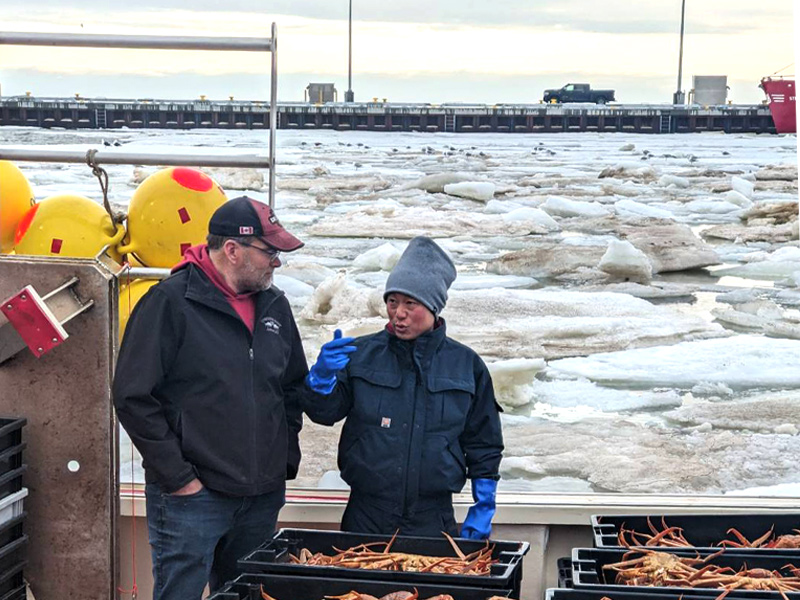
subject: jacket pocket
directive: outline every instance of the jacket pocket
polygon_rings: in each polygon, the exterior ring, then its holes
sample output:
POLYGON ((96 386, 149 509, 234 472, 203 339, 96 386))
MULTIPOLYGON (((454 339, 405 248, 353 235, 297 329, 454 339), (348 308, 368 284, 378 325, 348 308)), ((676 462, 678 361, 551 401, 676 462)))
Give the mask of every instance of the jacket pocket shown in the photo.
POLYGON ((338 462, 342 478, 352 489, 375 494, 382 497, 390 497, 398 491, 400 480, 395 470, 399 464, 396 451, 399 441, 390 437, 385 429, 374 428, 362 431, 358 436, 340 446, 338 462))
POLYGON ((420 495, 434 496, 446 493, 457 493, 462 490, 466 482, 466 461, 462 450, 457 440, 449 440, 445 435, 427 435, 423 441, 423 446, 420 475, 420 495))
POLYGON ((402 383, 402 374, 398 371, 377 370, 358 366, 350 370, 349 375, 352 383, 354 403, 348 419, 354 419, 366 426, 386 426, 384 419, 389 419, 389 426, 394 416, 392 398, 397 396, 397 391, 402 383))
POLYGON ((445 434, 459 436, 464 429, 475 391, 475 384, 474 377, 437 377, 430 374, 427 381, 428 396, 427 413, 427 422, 429 430, 445 434))

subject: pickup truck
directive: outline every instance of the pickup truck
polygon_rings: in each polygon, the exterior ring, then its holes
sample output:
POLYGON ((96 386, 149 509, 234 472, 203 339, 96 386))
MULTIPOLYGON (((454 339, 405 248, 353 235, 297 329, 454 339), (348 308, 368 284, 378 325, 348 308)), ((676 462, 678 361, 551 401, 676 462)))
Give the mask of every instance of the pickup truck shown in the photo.
POLYGON ((549 89, 544 91, 544 102, 550 103, 551 102, 563 103, 572 102, 589 102, 599 104, 604 104, 610 101, 615 101, 615 94, 614 90, 592 90, 589 84, 571 83, 559 89, 549 89))

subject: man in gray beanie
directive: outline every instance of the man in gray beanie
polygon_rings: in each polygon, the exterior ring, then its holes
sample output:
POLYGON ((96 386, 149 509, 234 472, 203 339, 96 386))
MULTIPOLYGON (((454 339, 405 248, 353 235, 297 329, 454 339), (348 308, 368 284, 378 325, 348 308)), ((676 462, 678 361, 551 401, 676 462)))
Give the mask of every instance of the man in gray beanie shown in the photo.
POLYGON ((306 379, 307 391, 302 407, 314 422, 330 426, 345 418, 339 445, 338 462, 342 477, 352 490, 341 526, 344 531, 391 534, 399 529, 401 534, 423 536, 458 535, 451 495, 462 491, 467 478, 471 479, 474 504, 470 509, 459 535, 480 540, 490 537, 503 444, 499 413, 488 368, 473 350, 447 337, 445 322, 439 315, 446 305, 448 289, 456 277, 456 269, 450 258, 433 240, 419 236, 411 241, 387 279, 384 296, 390 321, 381 332, 358 338, 342 338, 338 329, 332 341, 325 344, 306 379))

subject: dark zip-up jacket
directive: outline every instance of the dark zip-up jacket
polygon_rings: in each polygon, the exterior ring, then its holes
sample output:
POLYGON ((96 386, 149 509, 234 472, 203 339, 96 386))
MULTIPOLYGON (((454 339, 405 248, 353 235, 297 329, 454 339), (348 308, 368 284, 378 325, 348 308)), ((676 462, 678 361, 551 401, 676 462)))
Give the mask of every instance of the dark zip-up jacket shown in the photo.
POLYGON ((399 514, 408 514, 462 490, 467 477, 498 479, 503 446, 499 413, 489 372, 482 360, 473 350, 447 337, 443 320, 440 326, 411 342, 403 341, 386 331, 356 339, 353 343, 357 347, 348 366, 337 375, 337 384, 331 396, 316 394, 307 387, 303 402, 304 410, 314 422, 330 425, 346 417, 339 444, 338 462, 342 477, 350 486, 353 494, 366 494, 391 502, 399 514))
POLYGON ((303 392, 303 381, 308 370, 297 327, 284 293, 274 287, 256 295, 256 322, 252 334, 222 294, 198 267, 191 263, 152 288, 138 303, 130 318, 120 350, 112 391, 118 418, 142 456, 146 481, 157 483, 167 492, 176 491, 196 477, 208 488, 235 496, 259 495, 279 488, 284 481, 296 477, 300 459, 298 435, 303 423, 298 395, 303 392))

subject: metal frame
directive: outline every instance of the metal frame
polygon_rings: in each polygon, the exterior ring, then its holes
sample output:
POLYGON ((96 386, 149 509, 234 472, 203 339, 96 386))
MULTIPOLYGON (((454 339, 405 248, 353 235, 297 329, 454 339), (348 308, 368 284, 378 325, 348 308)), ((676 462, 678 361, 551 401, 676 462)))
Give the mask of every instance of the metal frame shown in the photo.
MULTIPOLYGON (((97 164, 120 164, 246 167, 269 169, 269 182, 268 199, 270 207, 275 207, 275 163, 277 116, 277 24, 271 23, 271 38, 247 38, 107 35, 31 33, 0 32, 0 45, 21 45, 114 48, 196 50, 271 52, 269 152, 268 158, 256 155, 229 156, 223 155, 199 155, 195 154, 161 155, 109 151, 97 152, 94 159, 97 164)), ((57 162, 80 163, 86 162, 86 154, 80 151, 16 150, 0 148, 0 160, 40 162, 57 162)))

